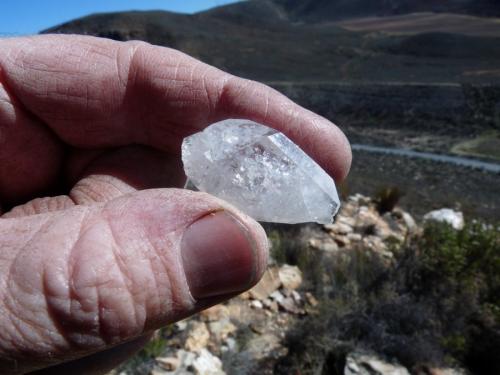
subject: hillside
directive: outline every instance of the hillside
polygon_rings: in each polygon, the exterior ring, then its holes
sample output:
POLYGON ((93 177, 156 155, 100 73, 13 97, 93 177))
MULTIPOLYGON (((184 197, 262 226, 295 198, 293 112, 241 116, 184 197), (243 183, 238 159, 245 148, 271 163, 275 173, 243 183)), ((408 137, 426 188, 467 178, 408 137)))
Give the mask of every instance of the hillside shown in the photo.
MULTIPOLYGON (((439 19, 439 29, 422 29, 421 17, 415 17, 406 22, 404 35, 371 32, 377 28, 377 21, 372 21, 364 31, 362 23, 355 32, 347 30, 353 25, 322 23, 311 24, 289 22, 289 13, 272 1, 248 1, 234 4, 193 15, 178 14, 160 11, 95 14, 54 27, 43 32, 89 34, 120 40, 137 39, 182 50, 206 62, 238 75, 263 81, 326 82, 338 81, 429 82, 456 82, 485 83, 500 82, 500 55, 494 52, 500 44, 500 24, 489 19, 475 17, 472 22, 462 22, 457 26, 456 18, 450 16, 439 19), (422 33, 418 38, 413 37, 417 33, 422 33), (476 71, 489 74, 475 74, 476 71)), ((383 17, 380 21, 382 30, 388 22, 383 17)))

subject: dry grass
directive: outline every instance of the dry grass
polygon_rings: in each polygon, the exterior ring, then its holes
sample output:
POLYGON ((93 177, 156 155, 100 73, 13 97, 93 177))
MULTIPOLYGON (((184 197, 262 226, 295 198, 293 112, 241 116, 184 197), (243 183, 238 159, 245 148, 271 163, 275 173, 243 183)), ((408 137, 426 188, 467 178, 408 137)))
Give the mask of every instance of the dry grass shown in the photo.
POLYGON ((486 158, 490 158, 496 160, 500 160, 500 131, 491 131, 482 134, 474 139, 465 141, 458 144, 453 147, 451 151, 456 154, 467 156, 479 157, 486 158))

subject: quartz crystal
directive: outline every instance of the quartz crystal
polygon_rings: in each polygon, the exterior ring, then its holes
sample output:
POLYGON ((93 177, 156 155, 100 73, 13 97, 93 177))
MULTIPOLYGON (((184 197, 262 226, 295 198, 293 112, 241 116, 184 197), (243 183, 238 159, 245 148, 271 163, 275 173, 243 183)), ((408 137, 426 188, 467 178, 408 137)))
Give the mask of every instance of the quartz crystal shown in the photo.
POLYGON ((331 223, 340 205, 334 181, 321 167, 287 137, 283 134, 263 125, 247 120, 232 119, 215 123, 204 130, 185 139, 182 146, 182 157, 186 174, 193 185, 198 189, 216 196, 232 204, 258 221, 285 223, 317 222, 322 224, 331 223))

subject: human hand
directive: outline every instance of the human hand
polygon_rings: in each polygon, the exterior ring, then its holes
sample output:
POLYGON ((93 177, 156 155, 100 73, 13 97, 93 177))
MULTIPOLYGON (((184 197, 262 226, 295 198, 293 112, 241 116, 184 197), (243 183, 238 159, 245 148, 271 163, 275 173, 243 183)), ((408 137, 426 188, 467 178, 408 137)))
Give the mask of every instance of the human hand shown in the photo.
POLYGON ((23 373, 36 370, 53 373, 103 373, 115 366, 146 343, 150 332, 244 291, 257 282, 266 267, 267 243, 263 230, 256 222, 226 203, 206 194, 176 189, 183 186, 185 180, 180 159, 180 146, 183 138, 214 122, 227 118, 246 118, 263 123, 287 134, 338 181, 347 175, 351 158, 349 145, 339 129, 326 120, 300 107, 267 86, 232 76, 176 51, 139 42, 124 43, 90 37, 49 35, 0 40, 0 206, 4 209, 0 222, 0 373, 23 373))

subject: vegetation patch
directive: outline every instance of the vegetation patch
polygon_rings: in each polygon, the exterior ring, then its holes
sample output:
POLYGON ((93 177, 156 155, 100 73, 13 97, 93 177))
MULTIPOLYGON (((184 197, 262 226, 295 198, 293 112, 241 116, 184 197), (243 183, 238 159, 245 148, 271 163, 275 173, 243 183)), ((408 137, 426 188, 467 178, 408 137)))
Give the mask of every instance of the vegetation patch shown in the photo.
POLYGON ((364 348, 399 362, 411 370, 423 367, 462 366, 478 374, 500 373, 500 359, 497 354, 500 347, 500 235, 498 227, 474 221, 459 232, 444 224, 429 223, 420 235, 408 241, 395 252, 396 262, 388 267, 377 257, 362 249, 346 253, 328 262, 322 259, 323 272, 330 273, 333 286, 323 300, 318 314, 305 317, 288 336, 289 355, 276 366, 277 373, 324 374, 339 374, 346 354, 354 348, 364 348))
POLYGON ((459 143, 452 147, 451 152, 459 155, 479 157, 495 159, 496 160, 500 160, 500 131, 490 131, 480 135, 477 138, 459 143))

